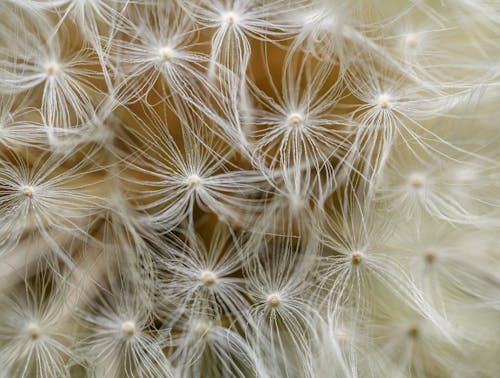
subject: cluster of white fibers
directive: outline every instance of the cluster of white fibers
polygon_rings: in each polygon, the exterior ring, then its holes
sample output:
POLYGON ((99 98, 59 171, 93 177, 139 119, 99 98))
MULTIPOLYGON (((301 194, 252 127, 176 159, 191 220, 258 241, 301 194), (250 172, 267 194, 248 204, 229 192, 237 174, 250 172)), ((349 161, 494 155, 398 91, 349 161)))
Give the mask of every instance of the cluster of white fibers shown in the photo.
POLYGON ((0 13, 0 378, 232 378, 404 378, 494 378, 500 375, 500 47, 500 1, 487 0, 1 0, 0 13))

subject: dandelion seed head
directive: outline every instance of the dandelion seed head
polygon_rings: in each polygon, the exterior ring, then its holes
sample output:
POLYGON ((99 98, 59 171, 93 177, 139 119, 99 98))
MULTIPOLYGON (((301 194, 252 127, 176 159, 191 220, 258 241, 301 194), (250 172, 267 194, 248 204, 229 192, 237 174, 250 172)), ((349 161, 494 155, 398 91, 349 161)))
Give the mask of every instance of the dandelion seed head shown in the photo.
POLYGON ((0 285, 0 376, 66 377, 73 374, 116 377, 293 376, 409 375, 430 376, 495 376, 499 345, 493 332, 482 332, 481 327, 497 330, 498 296, 496 231, 500 206, 495 107, 500 96, 496 37, 499 26, 493 1, 450 1, 445 9, 435 2, 410 2, 415 6, 374 5, 367 1, 199 0, 121 2, 101 0, 9 0, 0 32, 3 42, 0 69, 0 285))
POLYGON ((201 272, 200 279, 204 286, 209 287, 213 286, 216 282, 217 281, 217 277, 213 272, 205 270, 201 272))
POLYGON ((277 308, 281 305, 282 301, 280 294, 277 292, 269 294, 266 300, 267 305, 271 308, 277 308))
POLYGON ((128 320, 129 321, 124 321, 121 325, 121 329, 123 336, 129 338, 135 335, 137 331, 136 325, 134 321, 128 320))

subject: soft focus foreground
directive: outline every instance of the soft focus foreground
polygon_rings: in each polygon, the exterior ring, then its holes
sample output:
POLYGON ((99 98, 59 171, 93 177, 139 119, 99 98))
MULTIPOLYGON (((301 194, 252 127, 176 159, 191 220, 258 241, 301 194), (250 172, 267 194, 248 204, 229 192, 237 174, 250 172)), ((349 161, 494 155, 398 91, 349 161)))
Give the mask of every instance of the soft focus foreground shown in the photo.
POLYGON ((128 377, 284 377, 289 378, 372 377, 497 377, 500 370, 500 124, 500 4, 493 0, 292 0, 5 0, 0 3, 0 331, 0 377, 128 377))

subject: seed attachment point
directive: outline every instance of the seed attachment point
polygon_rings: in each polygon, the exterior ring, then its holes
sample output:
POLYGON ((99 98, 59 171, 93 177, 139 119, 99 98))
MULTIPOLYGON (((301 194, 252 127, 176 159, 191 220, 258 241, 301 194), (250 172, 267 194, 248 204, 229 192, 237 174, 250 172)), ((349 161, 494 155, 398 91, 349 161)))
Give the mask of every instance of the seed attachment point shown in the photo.
POLYGON ((423 189, 426 183, 426 179, 424 175, 420 173, 414 173, 410 175, 409 179, 409 183, 413 189, 418 190, 419 190, 423 189))
POLYGON ((33 197, 34 191, 34 190, 33 186, 29 185, 23 185, 20 189, 21 193, 25 196, 29 198, 33 197))
POLYGON ((60 70, 60 65, 56 62, 51 62, 47 64, 46 68, 46 72, 48 76, 53 76, 59 72, 60 70))
POLYGON ((211 326, 211 322, 203 320, 199 320, 194 326, 194 330, 195 334, 199 336, 200 338, 205 336, 210 330, 211 326))
POLYGON ((225 23, 229 25, 233 25, 237 23, 239 19, 237 15, 233 12, 229 12, 224 15, 224 19, 225 23))
POLYGON ((433 251, 426 251, 424 254, 424 256, 426 263, 431 264, 436 260, 436 253, 433 251))
POLYGON ((387 94, 384 93, 379 96, 377 101, 378 105, 380 108, 385 110, 390 109, 391 105, 391 97, 387 94))
POLYGON ((414 49, 418 46, 418 38, 417 34, 413 33, 408 33, 405 37, 404 43, 407 48, 414 49))
POLYGON ((171 47, 167 46, 166 46, 159 49, 158 54, 161 60, 161 61, 166 62, 172 59, 174 55, 174 51, 171 47))
POLYGON ((31 339, 35 340, 39 339, 42 333, 42 331, 40 327, 37 323, 33 322, 32 322, 28 324, 27 329, 28 333, 31 338, 31 339))
POLYGON ((124 336, 129 338, 135 335, 137 331, 136 327, 135 322, 131 321, 126 321, 122 323, 121 328, 122 332, 124 336))
POLYGON ((363 258, 363 254, 360 251, 356 251, 351 254, 351 263, 354 265, 358 265, 362 262, 363 258))
POLYGON ((269 295, 268 296, 266 300, 266 301, 269 307, 274 308, 275 308, 279 307, 282 302, 281 298, 279 294, 280 293, 273 293, 269 295))
POLYGON ((209 271, 203 271, 200 276, 200 280, 201 280, 204 286, 209 287, 213 286, 216 283, 217 279, 216 275, 213 272, 209 271))
POLYGON ((191 188, 195 189, 199 188, 202 184, 202 178, 199 176, 195 174, 188 176, 186 180, 186 184, 191 188))
POLYGON ((418 324, 411 324, 408 328, 407 332, 409 337, 413 339, 415 339, 419 337, 420 333, 420 329, 418 324))
POLYGON ((302 115, 298 113, 293 113, 288 117, 287 121, 290 126, 294 128, 298 128, 302 126, 304 120, 302 115))

